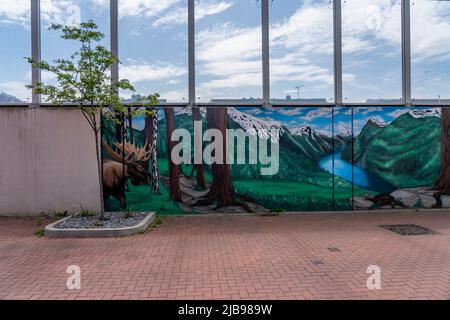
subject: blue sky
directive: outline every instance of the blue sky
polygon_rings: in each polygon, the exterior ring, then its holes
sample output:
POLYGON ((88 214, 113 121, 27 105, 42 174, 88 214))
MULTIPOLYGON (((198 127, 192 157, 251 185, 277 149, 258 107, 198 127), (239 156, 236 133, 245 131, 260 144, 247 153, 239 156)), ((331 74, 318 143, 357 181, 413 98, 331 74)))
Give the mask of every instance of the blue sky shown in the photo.
MULTIPOLYGON (((208 101, 215 98, 257 98, 262 96, 260 6, 256 0, 197 0, 196 18, 197 92, 198 101, 208 101)), ((187 0, 120 0, 120 41, 121 77, 130 79, 134 83, 138 93, 160 92, 162 98, 176 102, 187 101, 187 0)), ((272 98, 283 98, 288 94, 296 99, 300 87, 300 98, 325 98, 331 102, 333 98, 333 76, 332 7, 329 0, 273 0, 270 7, 271 81, 272 98)), ((350 102, 364 102, 368 99, 397 99, 401 97, 400 0, 346 0, 343 4, 343 60, 344 98, 350 102)), ((412 20, 412 78, 413 98, 450 98, 450 1, 413 0, 411 8, 412 20)), ((24 86, 30 80, 30 70, 22 57, 30 55, 29 0, 2 0, 0 6, 0 37, 2 44, 0 55, 0 90, 26 100, 30 96, 24 86)), ((109 37, 109 0, 42 0, 42 57, 47 60, 67 56, 74 48, 44 28, 53 22, 70 23, 93 18, 104 33, 109 37)), ((44 74, 43 81, 52 82, 52 77, 44 74)), ((110 45, 107 37, 103 44, 110 45)))

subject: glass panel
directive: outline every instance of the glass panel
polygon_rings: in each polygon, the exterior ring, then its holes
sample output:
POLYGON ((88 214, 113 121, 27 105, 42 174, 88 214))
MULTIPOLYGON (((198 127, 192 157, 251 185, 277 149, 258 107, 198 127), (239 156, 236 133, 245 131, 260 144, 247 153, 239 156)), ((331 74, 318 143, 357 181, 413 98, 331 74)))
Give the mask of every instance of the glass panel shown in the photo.
MULTIPOLYGON (((119 0, 119 54, 121 62, 120 69, 120 77, 131 81, 135 86, 136 94, 147 95, 155 92, 159 93, 162 102, 188 102, 188 75, 187 10, 187 1, 183 0, 159 1, 160 0, 135 1, 119 0)), ((121 92, 121 98, 131 99, 131 92, 121 92)))
POLYGON ((264 209, 272 211, 310 211, 333 210, 333 180, 332 175, 323 168, 327 166, 327 157, 332 154, 332 123, 331 108, 311 108, 295 107, 273 108, 247 108, 229 109, 228 114, 233 128, 244 128, 250 133, 256 131, 261 134, 267 129, 279 129, 279 138, 274 140, 278 142, 279 158, 278 172, 274 175, 268 176, 261 175, 250 166, 233 165, 232 170, 233 182, 238 193, 247 196, 264 209))
MULTIPOLYGON (((49 62, 59 59, 70 59, 71 54, 79 50, 79 44, 69 40, 61 39, 61 32, 49 30, 49 27, 53 24, 60 24, 66 26, 71 26, 79 24, 81 22, 86 22, 91 19, 97 24, 98 28, 105 36, 100 44, 109 49, 109 1, 100 0, 76 1, 41 0, 41 50, 42 60, 49 62)), ((55 77, 46 73, 42 73, 42 82, 49 84, 55 84, 55 77)))
POLYGON ((401 25, 401 2, 397 0, 347 0, 342 2, 343 62, 343 92, 344 102, 380 102, 401 101, 402 91, 401 25))
POLYGON ((209 0, 209 1, 196 1, 196 37, 197 101, 204 102, 212 101, 225 104, 236 100, 257 101, 262 98, 262 59, 261 10, 260 3, 254 0, 226 1, 209 0))
POLYGON ((350 108, 337 107, 333 109, 334 114, 333 115, 333 154, 327 157, 333 161, 334 161, 332 172, 334 176, 334 210, 352 210, 350 200, 355 192, 353 175, 354 171, 351 164, 353 133, 354 129, 352 125, 352 109, 350 108))
POLYGON ((30 13, 30 0, 2 0, 0 4, 0 39, 2 46, 0 53, 0 104, 26 102, 30 102, 31 98, 31 91, 24 86, 31 83, 31 69, 24 57, 31 57, 31 50, 30 13))
MULTIPOLYGON (((378 107, 368 107, 366 108, 354 108, 354 126, 355 138, 353 152, 355 195, 353 203, 355 210, 405 208, 430 208, 437 202, 433 196, 440 166, 441 158, 446 155, 441 154, 441 133, 440 108, 418 107, 414 108, 378 107)), ((345 154, 345 159, 349 161, 353 158, 349 154, 345 154)))
POLYGON ((277 0, 270 3, 270 50, 271 94, 275 102, 304 102, 332 102, 334 93, 333 84, 333 5, 327 0, 299 1, 277 0))
POLYGON ((416 99, 435 99, 436 101, 450 98, 450 1, 411 0, 411 21, 412 73, 412 97, 416 99))

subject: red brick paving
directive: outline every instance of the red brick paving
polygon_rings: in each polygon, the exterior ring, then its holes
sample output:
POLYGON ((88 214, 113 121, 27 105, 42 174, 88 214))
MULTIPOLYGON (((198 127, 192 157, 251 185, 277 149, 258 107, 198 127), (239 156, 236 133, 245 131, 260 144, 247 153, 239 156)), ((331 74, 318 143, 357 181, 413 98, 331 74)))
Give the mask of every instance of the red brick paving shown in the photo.
POLYGON ((35 219, 0 219, 0 299, 450 299, 450 213, 424 212, 420 213, 377 214, 294 214, 271 217, 243 216, 221 216, 168 218, 158 230, 126 239, 49 239, 36 237, 33 233, 39 229, 35 219), (381 224, 407 224, 413 223, 438 231, 437 235, 403 237, 377 226, 381 224), (367 277, 366 270, 369 265, 379 265, 382 271, 382 290, 368 290, 366 286, 367 277), (81 290, 74 291, 66 289, 66 268, 70 265, 81 266, 81 290), (340 252, 329 252, 328 247, 338 247, 340 252), (311 260, 321 260, 324 264, 314 265, 311 260))

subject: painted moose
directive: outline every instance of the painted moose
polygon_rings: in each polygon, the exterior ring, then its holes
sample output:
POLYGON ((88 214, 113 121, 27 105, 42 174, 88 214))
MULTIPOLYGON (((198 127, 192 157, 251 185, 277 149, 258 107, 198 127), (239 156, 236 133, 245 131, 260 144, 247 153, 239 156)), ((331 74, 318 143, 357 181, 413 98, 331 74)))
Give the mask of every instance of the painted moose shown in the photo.
POLYGON ((119 142, 114 143, 116 150, 115 150, 102 138, 102 145, 104 150, 112 160, 107 160, 103 161, 103 186, 104 198, 105 200, 112 196, 120 202, 121 208, 126 208, 126 204, 125 189, 129 178, 131 183, 135 186, 148 182, 151 177, 145 167, 145 165, 150 158, 153 147, 151 147, 147 144, 142 147, 136 147, 136 145, 128 142, 118 143, 119 142))

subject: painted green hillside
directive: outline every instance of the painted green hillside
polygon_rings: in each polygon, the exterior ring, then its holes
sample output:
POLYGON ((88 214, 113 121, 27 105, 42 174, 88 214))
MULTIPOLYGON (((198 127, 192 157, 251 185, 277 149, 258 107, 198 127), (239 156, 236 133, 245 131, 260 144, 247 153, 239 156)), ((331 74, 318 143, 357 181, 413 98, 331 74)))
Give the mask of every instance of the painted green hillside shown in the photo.
POLYGON ((369 119, 366 125, 365 125, 357 139, 354 141, 353 150, 353 160, 352 157, 352 151, 351 144, 348 144, 346 148, 344 149, 342 154, 342 158, 350 162, 357 164, 362 167, 365 167, 366 159, 367 154, 364 151, 366 146, 371 142, 372 138, 382 132, 383 128, 373 121, 369 119))
MULTIPOLYGON (((394 186, 400 188, 430 186, 434 184, 439 171, 440 157, 440 144, 441 134, 440 119, 436 117, 415 117, 408 113, 399 117, 384 128, 376 128, 372 125, 364 129, 356 140, 354 146, 355 162, 362 167, 379 175, 394 186)), ((343 154, 345 160, 351 161, 351 153, 348 147, 343 154)))

